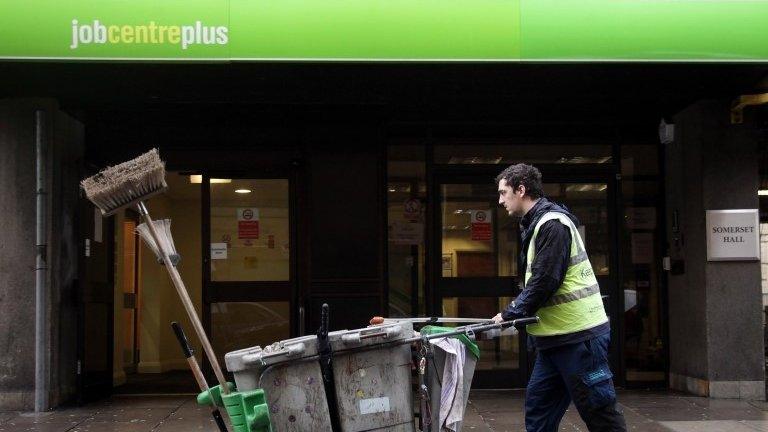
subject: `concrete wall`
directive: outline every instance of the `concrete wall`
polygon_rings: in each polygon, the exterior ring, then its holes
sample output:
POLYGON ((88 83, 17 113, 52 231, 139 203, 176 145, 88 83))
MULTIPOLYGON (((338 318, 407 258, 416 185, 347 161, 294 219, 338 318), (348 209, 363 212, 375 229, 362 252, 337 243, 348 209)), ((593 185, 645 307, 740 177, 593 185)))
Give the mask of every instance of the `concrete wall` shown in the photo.
POLYGON ((725 101, 703 101, 690 106, 675 117, 676 133, 675 142, 667 146, 666 187, 668 233, 671 259, 684 263, 684 268, 669 275, 670 386, 674 388, 712 397, 765 399, 761 305, 762 301, 760 262, 707 262, 705 211, 717 209, 757 209, 758 165, 756 137, 750 124, 734 125, 729 124, 729 104, 725 101), (678 213, 679 232, 673 232, 672 225, 674 210, 678 213))
POLYGON ((34 409, 35 354, 35 111, 39 109, 46 111, 48 148, 48 264, 49 320, 48 330, 50 375, 49 401, 51 405, 56 405, 74 396, 76 372, 76 311, 75 293, 77 246, 75 236, 74 217, 78 193, 78 169, 82 153, 83 128, 80 123, 58 110, 55 101, 42 99, 0 100, 0 206, 3 210, 3 228, 0 235, 0 348, 0 409, 34 409))

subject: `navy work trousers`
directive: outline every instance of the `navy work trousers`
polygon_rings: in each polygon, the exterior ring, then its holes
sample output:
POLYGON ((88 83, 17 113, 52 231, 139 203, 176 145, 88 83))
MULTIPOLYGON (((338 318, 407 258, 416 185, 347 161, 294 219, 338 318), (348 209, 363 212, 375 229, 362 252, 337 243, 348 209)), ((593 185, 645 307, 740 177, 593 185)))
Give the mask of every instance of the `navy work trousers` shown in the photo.
POLYGON ((608 347, 610 340, 610 333, 585 341, 546 349, 538 352, 534 368, 527 389, 525 404, 525 420, 527 432, 557 432, 560 421, 572 400, 590 432, 604 432, 627 431, 623 415, 616 407, 616 395, 608 362, 608 347))

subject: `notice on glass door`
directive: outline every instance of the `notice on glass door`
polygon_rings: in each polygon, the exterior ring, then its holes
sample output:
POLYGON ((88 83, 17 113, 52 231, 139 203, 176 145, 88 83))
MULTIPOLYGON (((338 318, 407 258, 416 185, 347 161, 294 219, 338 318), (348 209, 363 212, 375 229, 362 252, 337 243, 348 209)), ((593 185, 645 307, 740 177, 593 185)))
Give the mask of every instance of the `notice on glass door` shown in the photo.
POLYGON ((649 264, 653 262, 654 250, 653 233, 639 232, 641 233, 631 233, 631 260, 633 264, 649 264))
POLYGON ((211 243, 211 260, 223 260, 227 259, 227 251, 228 253, 227 243, 211 243))
POLYGON ((238 239, 259 239, 259 212, 258 208, 237 208, 238 226, 238 239))
POLYGON ((473 210, 471 213, 471 239, 474 241, 488 241, 492 240, 491 214, 490 211, 484 210, 473 210))

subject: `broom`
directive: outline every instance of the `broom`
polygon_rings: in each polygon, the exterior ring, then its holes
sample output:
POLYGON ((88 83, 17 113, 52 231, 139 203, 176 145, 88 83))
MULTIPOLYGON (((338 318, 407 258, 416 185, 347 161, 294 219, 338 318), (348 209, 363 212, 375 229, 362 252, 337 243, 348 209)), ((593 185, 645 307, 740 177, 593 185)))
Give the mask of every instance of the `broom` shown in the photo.
POLYGON ((209 341, 183 282, 175 266, 175 251, 169 250, 172 240, 169 233, 164 232, 162 238, 156 227, 160 226, 152 220, 144 203, 148 198, 161 193, 167 189, 165 178, 165 164, 160 158, 156 148, 136 158, 118 165, 106 168, 95 175, 81 181, 81 186, 89 200, 102 211, 103 216, 110 216, 122 209, 135 205, 145 222, 147 229, 142 237, 147 244, 158 254, 158 258, 165 266, 208 358, 221 388, 222 393, 229 394, 229 389, 217 358, 209 341))

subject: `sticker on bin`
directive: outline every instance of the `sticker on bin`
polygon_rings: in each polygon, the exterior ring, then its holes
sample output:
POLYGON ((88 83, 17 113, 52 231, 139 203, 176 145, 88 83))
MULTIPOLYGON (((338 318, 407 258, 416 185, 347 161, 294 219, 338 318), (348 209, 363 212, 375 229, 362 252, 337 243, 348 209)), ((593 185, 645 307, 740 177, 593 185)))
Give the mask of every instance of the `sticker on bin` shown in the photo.
POLYGON ((373 398, 360 400, 359 405, 361 414, 371 414, 385 412, 390 412, 390 403, 388 397, 382 397, 380 398, 373 398))

